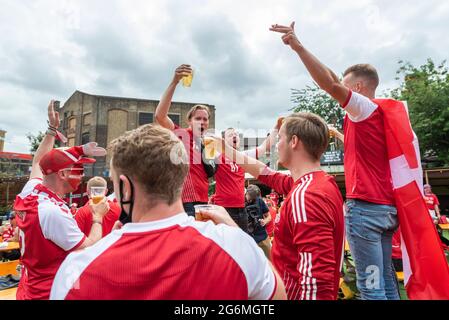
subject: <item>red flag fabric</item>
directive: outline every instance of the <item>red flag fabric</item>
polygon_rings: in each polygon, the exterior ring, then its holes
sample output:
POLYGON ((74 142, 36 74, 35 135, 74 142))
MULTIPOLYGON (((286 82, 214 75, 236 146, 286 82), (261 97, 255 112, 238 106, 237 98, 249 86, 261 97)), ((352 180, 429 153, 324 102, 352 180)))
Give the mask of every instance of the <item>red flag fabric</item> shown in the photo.
POLYGON ((440 240, 434 224, 428 212, 423 195, 422 184, 423 182, 418 140, 411 127, 406 106, 401 102, 389 99, 377 99, 373 101, 380 106, 383 113, 390 167, 396 204, 403 243, 402 247, 405 285, 409 299, 418 300, 427 300, 434 299, 445 300, 449 299, 449 267, 440 244, 440 240))

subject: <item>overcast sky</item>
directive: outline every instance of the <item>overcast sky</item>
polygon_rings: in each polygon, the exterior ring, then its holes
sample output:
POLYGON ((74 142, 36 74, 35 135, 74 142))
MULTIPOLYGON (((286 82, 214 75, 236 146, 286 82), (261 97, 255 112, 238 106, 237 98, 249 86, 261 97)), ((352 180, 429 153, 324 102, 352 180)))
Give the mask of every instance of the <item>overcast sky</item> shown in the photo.
POLYGON ((216 127, 239 126, 243 129, 268 129, 274 124, 275 116, 291 108, 290 88, 302 88, 312 82, 295 54, 281 42, 280 36, 267 30, 272 23, 287 24, 296 20, 296 33, 305 46, 340 75, 349 65, 366 62, 374 64, 378 68, 382 83, 379 92, 398 85, 394 79, 398 59, 405 59, 417 65, 424 63, 429 56, 439 63, 449 55, 449 1, 344 0, 248 0, 192 0, 188 1, 122 0, 40 0, 0 0, 0 129, 7 130, 6 151, 27 152, 30 147, 25 136, 27 132, 35 133, 46 128, 46 108, 50 99, 54 98, 64 103, 76 89, 93 94, 158 99, 171 79, 175 68, 182 63, 190 63, 195 71, 193 86, 187 89, 180 86, 174 96, 175 101, 202 102, 216 105, 216 127))

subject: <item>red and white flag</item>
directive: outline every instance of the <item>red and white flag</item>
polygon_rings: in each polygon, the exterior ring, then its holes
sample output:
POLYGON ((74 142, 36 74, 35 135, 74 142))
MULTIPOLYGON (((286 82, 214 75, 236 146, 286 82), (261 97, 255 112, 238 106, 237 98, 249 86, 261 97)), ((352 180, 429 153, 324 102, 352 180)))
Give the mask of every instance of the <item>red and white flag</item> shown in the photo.
POLYGON ((411 127, 406 106, 401 102, 389 99, 377 99, 373 101, 380 106, 384 116, 386 139, 395 199, 399 219, 401 235, 405 285, 409 299, 437 299, 444 300, 449 299, 449 267, 442 249, 437 231, 429 214, 423 195, 423 181, 418 139, 411 127))

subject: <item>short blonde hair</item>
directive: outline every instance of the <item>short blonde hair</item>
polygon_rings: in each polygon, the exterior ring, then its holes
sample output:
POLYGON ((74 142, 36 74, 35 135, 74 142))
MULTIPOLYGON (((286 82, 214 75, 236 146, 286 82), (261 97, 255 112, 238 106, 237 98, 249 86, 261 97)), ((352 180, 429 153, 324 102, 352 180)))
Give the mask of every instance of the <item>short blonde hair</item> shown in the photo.
POLYGON ((284 122, 287 137, 289 142, 295 134, 303 144, 306 151, 314 160, 319 160, 324 152, 327 148, 329 143, 329 133, 327 124, 322 118, 317 115, 312 113, 301 112, 299 113, 295 113, 287 117, 284 122))
POLYGON ((87 190, 89 190, 93 187, 107 187, 107 182, 104 178, 98 176, 91 178, 87 183, 87 190))
POLYGON ((196 111, 201 110, 207 111, 208 117, 209 120, 211 115, 209 107, 205 105, 196 105, 192 107, 187 114, 187 116, 188 120, 192 120, 191 119, 194 115, 196 111))
POLYGON ((153 200, 165 202, 169 205, 171 205, 180 198, 184 181, 189 169, 187 153, 183 144, 171 131, 155 124, 148 124, 131 131, 127 132, 115 140, 111 143, 112 153, 112 164, 115 170, 118 175, 122 174, 127 176, 140 183, 153 200))

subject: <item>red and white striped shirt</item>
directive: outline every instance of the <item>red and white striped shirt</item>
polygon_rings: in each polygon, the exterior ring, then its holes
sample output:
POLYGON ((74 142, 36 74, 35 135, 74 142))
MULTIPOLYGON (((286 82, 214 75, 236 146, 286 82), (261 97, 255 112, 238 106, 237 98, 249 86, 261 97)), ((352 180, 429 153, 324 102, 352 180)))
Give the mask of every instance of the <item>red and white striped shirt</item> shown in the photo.
POLYGON ((215 225, 211 222, 198 222, 184 212, 175 216, 162 220, 144 223, 129 223, 119 230, 114 231, 96 244, 80 252, 76 252, 68 256, 57 273, 51 293, 51 299, 86 299, 115 300, 119 299, 152 300, 216 300, 271 299, 276 291, 276 281, 274 273, 263 253, 251 237, 238 228, 224 225, 215 225))
POLYGON ((72 251, 76 250, 84 241, 86 237, 79 229, 75 220, 65 202, 50 190, 43 186, 40 179, 31 179, 25 186, 21 193, 16 197, 14 208, 19 229, 19 235, 21 255, 22 273, 17 293, 17 300, 30 299, 48 299, 55 274, 66 256, 72 251))
POLYGON ((272 262, 283 279, 289 300, 336 300, 338 293, 340 274, 343 254, 344 232, 343 200, 334 178, 321 171, 306 174, 295 182, 291 176, 286 175, 272 171, 267 167, 258 180, 274 189, 281 194, 288 194, 283 203, 280 214, 276 219, 272 252, 272 262))

